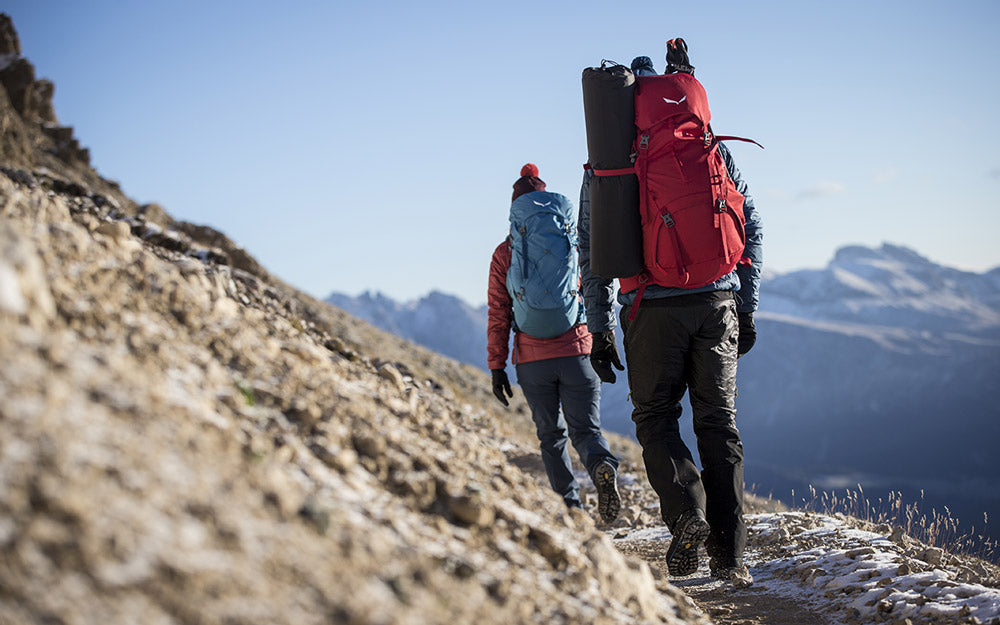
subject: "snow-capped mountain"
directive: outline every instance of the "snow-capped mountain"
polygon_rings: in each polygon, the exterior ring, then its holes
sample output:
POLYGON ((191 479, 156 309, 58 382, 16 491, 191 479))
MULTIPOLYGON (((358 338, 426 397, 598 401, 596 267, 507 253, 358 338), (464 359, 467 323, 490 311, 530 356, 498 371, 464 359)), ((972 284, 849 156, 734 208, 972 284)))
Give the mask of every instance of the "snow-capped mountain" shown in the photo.
POLYGON ((766 312, 823 321, 859 323, 947 336, 952 334, 979 335, 1000 338, 1000 267, 982 275, 937 265, 908 248, 885 244, 878 249, 853 246, 840 249, 827 268, 820 270, 804 270, 771 277, 764 282, 761 309, 766 312))
MULTIPOLYGON (((760 309, 756 315, 759 339, 752 352, 740 360, 738 418, 747 454, 747 483, 760 492, 789 500, 792 489, 801 494, 811 484, 820 489, 853 488, 860 482, 873 500, 894 489, 915 500, 923 494, 926 507, 947 505, 959 518, 982 522, 983 512, 1000 519, 1000 472, 993 457, 1000 438, 1000 408, 993 397, 1000 366, 1000 268, 980 274, 942 266, 905 247, 885 245, 875 249, 856 246, 841 248, 826 268, 770 275, 762 282, 760 309)), ((485 368, 486 307, 472 308, 454 297, 434 292, 421 300, 400 305, 384 295, 332 296, 327 300, 374 324, 462 361, 485 368)), ((633 433, 625 380, 602 388, 602 422, 608 429, 629 435, 633 433)), ((686 436, 691 440, 690 419, 685 417, 686 436)))
POLYGON ((487 310, 485 306, 474 308, 455 296, 434 291, 418 300, 405 303, 400 303, 381 293, 366 292, 356 297, 335 293, 327 297, 326 301, 382 329, 427 347, 457 360, 482 368, 486 368, 486 328, 487 310))

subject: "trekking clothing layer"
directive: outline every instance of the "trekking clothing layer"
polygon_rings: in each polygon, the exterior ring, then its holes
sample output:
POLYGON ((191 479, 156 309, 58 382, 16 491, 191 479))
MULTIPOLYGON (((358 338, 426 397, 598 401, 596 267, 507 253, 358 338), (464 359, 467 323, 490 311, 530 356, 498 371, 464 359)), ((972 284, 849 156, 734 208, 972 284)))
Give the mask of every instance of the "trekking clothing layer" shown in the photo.
POLYGON ((706 546, 709 554, 729 567, 740 563, 746 543, 746 529, 743 519, 743 448, 735 421, 738 324, 734 296, 729 290, 641 300, 635 320, 628 321, 628 308, 622 310, 626 363, 637 439, 642 448, 648 479, 661 500, 661 517, 671 529, 680 515, 693 508, 704 510, 711 530, 706 546), (680 434, 681 400, 688 391, 702 469, 700 473, 680 434))
POLYGON ((618 463, 601 431, 599 418, 600 382, 586 355, 578 355, 516 364, 517 381, 530 407, 538 436, 543 463, 551 486, 555 492, 562 496, 567 505, 579 505, 579 485, 572 472, 567 441, 571 441, 589 474, 602 462, 607 462, 617 469, 618 463))
MULTIPOLYGON (((504 369, 508 358, 509 340, 513 324, 512 301, 506 285, 508 272, 511 262, 511 246, 506 240, 495 249, 491 263, 488 288, 488 369, 504 369)), ((579 323, 560 336, 546 339, 535 338, 520 332, 514 333, 512 363, 517 364, 553 358, 590 354, 593 338, 584 323, 579 323)), ((580 318, 584 318, 583 307, 580 307, 580 318)))
MULTIPOLYGON (((719 143, 719 149, 738 191, 745 196, 743 208, 745 220, 746 241, 743 256, 748 264, 741 263, 734 271, 711 284, 694 289, 676 288, 650 284, 643 293, 643 300, 677 296, 698 292, 732 291, 736 293, 737 308, 738 312, 755 312, 757 307, 763 256, 762 246, 763 231, 760 217, 746 184, 725 144, 719 143)), ((593 173, 587 169, 584 173, 579 207, 578 228, 582 284, 589 330, 595 332, 612 329, 617 325, 614 315, 612 303, 614 292, 614 280, 594 275, 590 269, 590 209, 589 186, 593 173)), ((618 302, 627 309, 633 303, 636 292, 619 293, 618 302)))

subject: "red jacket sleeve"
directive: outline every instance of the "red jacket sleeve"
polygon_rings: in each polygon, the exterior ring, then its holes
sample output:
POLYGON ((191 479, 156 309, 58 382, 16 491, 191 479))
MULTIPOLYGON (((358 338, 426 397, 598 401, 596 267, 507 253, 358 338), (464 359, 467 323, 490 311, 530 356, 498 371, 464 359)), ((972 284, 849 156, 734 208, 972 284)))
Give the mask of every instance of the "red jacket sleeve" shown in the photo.
POLYGON ((506 240, 496 248, 493 255, 490 268, 488 288, 488 323, 487 332, 488 368, 493 369, 503 369, 507 363, 509 339, 512 323, 512 302, 506 286, 506 280, 511 261, 511 253, 510 246, 506 240))

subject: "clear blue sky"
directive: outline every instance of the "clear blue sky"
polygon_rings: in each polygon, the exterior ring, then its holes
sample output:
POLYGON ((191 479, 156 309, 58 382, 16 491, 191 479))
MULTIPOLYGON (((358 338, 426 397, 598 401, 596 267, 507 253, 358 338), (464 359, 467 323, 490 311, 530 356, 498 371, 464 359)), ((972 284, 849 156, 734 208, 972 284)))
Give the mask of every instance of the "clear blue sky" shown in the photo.
POLYGON ((1000 265, 1000 120, 1000 4, 997 0, 938 2, 631 2, 629 14, 607 2, 273 2, 69 0, 16 0, 3 2, 39 75, 56 82, 56 114, 91 151, 93 164, 139 202, 160 202, 174 217, 217 227, 249 250, 275 274, 317 296, 371 289, 409 300, 436 288, 482 304, 491 252, 506 233, 511 185, 524 161, 536 162, 548 187, 577 201, 586 148, 580 80, 583 67, 645 54, 662 70, 665 39, 686 37, 698 75, 708 90, 716 132, 756 138, 767 150, 733 143, 734 152, 764 218, 766 265, 781 271, 823 266, 842 244, 902 243, 941 263, 978 271, 1000 265))

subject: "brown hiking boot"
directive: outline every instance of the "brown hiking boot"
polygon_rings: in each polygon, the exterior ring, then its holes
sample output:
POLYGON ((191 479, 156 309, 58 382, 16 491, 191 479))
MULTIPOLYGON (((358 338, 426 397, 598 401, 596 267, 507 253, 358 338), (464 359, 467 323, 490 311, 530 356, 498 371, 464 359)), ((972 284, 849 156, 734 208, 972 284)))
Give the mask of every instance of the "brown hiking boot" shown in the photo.
POLYGON ((699 509, 695 508, 682 513, 675 523, 672 531, 673 537, 667 552, 666 559, 669 572, 671 576, 679 577, 691 575, 698 570, 698 549, 706 540, 710 532, 710 527, 704 517, 704 513, 699 509))
POLYGON ((593 480, 598 496, 598 511, 604 523, 611 523, 617 518, 621 505, 620 497, 617 486, 617 474, 615 469, 609 462, 602 462, 594 469, 593 480))

